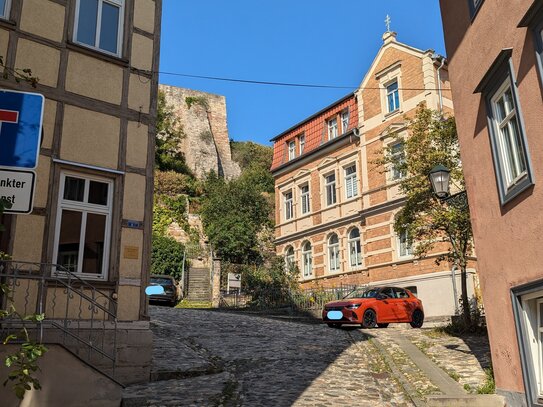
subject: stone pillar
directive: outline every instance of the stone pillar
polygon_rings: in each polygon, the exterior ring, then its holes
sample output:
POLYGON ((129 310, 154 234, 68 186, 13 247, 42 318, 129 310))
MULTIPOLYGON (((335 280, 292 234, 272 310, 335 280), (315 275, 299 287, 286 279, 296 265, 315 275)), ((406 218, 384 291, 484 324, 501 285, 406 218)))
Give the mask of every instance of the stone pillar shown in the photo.
POLYGON ((211 285, 212 287, 212 308, 219 308, 220 297, 221 263, 221 258, 214 257, 212 261, 211 285))

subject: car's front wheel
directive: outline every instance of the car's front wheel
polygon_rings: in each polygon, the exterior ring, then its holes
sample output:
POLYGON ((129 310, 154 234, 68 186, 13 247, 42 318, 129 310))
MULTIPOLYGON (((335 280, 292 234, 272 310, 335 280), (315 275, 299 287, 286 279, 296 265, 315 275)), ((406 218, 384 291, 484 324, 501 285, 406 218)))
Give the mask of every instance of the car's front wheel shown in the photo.
POLYGON ((413 312, 412 319, 410 323, 411 327, 416 328, 421 328, 423 324, 424 320, 424 315, 422 311, 418 309, 413 312))
POLYGON ((375 327, 377 320, 375 311, 371 309, 368 309, 364 312, 362 320, 362 325, 361 323, 362 328, 371 328, 375 327))

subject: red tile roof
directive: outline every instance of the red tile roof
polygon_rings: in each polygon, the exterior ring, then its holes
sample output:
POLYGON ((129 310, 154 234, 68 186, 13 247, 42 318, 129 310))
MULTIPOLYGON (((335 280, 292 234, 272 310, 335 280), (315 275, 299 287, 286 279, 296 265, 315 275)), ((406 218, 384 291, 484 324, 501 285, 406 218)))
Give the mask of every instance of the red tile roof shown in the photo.
MULTIPOLYGON (((274 143, 274 149, 271 170, 273 170, 288 162, 288 155, 287 146, 290 141, 296 140, 296 159, 299 155, 299 151, 298 136, 305 135, 305 146, 302 156, 306 155, 327 141, 326 126, 326 121, 330 118, 337 115, 345 109, 349 108, 349 123, 347 131, 351 130, 358 126, 358 106, 354 94, 350 94, 312 116, 311 116, 273 139, 274 143)), ((341 126, 338 118, 338 131, 341 131, 341 126)))

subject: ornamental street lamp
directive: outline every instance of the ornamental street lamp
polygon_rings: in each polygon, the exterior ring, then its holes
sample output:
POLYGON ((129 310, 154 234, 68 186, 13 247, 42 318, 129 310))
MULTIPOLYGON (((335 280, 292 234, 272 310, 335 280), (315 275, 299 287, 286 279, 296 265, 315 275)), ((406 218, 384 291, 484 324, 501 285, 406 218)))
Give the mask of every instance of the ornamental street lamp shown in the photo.
POLYGON ((450 195, 450 170, 443 165, 439 164, 432 169, 429 174, 429 177, 434 194, 441 200, 448 198, 450 195))
POLYGON ((465 208, 468 204, 466 191, 461 191, 452 195, 450 193, 450 170, 443 165, 439 164, 431 170, 428 176, 434 193, 439 200, 457 208, 465 208))

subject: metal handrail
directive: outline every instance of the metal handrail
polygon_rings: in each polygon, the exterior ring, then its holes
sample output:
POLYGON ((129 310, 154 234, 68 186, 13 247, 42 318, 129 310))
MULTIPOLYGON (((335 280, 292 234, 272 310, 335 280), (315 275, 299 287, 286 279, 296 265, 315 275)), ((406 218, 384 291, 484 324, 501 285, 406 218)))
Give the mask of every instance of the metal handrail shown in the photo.
POLYGON ((117 342, 117 302, 110 293, 98 289, 61 265, 49 263, 36 263, 23 261, 3 260, 0 263, 0 281, 10 288, 9 296, 0 294, 0 309, 6 309, 12 303, 21 315, 35 314, 45 314, 45 320, 35 322, 22 320, 18 317, 0 319, 0 339, 6 338, 16 329, 30 327, 26 331, 35 332, 37 342, 55 343, 60 344, 80 358, 109 377, 114 378, 115 373, 117 342), (57 315, 57 310, 62 307, 62 314, 57 315), (44 341, 44 335, 47 331, 48 337, 44 341), (111 368, 111 374, 105 371, 111 368), (55 335, 54 332, 59 332, 60 336, 55 335), (103 360, 96 360, 97 356, 103 360))

